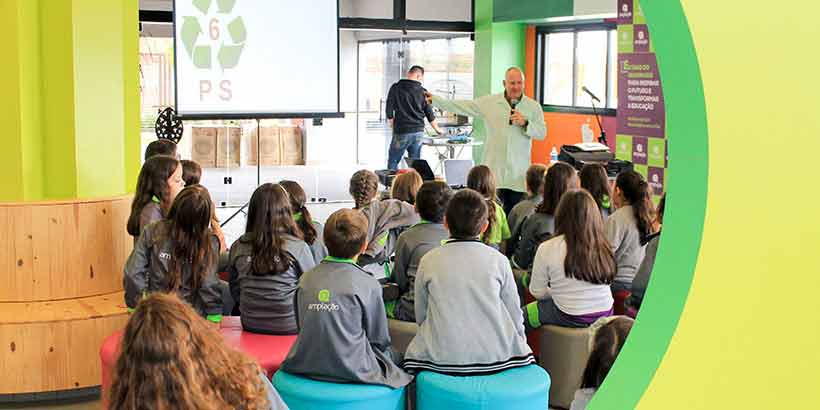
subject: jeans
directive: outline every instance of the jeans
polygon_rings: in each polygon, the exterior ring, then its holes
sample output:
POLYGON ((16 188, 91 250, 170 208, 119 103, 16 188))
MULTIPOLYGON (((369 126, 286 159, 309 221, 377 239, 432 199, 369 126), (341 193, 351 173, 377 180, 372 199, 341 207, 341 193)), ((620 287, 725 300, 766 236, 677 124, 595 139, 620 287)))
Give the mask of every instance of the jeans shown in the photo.
POLYGON ((408 162, 411 160, 420 158, 421 149, 424 132, 413 132, 400 134, 394 133, 392 139, 389 149, 388 156, 388 169, 392 170, 396 170, 405 150, 408 152, 408 162))

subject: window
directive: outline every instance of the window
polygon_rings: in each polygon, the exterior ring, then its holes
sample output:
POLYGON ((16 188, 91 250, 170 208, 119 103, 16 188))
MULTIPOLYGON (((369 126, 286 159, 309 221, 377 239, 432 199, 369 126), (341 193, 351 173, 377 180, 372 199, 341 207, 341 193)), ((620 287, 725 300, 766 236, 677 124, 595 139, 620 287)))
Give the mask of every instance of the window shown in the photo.
POLYGON ((536 98, 545 106, 551 106, 557 110, 576 111, 584 112, 593 107, 593 99, 582 89, 585 87, 599 98, 602 102, 595 102, 595 108, 613 110, 617 108, 616 66, 617 62, 617 37, 614 25, 607 24, 587 25, 564 27, 544 27, 539 29, 536 46, 537 58, 536 98))

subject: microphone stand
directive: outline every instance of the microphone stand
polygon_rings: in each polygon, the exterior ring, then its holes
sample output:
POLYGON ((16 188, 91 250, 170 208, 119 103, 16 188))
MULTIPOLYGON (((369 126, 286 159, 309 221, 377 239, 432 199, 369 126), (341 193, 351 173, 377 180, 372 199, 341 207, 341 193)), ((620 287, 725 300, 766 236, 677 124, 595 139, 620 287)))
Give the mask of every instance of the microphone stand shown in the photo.
POLYGON ((598 112, 597 112, 594 99, 591 99, 593 113, 595 116, 597 123, 599 126, 600 131, 600 135, 598 139, 598 142, 604 145, 608 145, 607 143, 605 130, 602 126, 598 112))

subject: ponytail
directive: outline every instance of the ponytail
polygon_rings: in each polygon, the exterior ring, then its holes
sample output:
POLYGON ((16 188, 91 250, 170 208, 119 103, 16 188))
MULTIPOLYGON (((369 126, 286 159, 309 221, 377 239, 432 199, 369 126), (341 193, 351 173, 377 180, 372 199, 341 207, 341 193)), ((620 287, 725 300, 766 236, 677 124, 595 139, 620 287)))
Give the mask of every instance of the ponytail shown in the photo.
POLYGON ((279 184, 288 194, 291 207, 294 213, 294 219, 298 228, 301 232, 304 240, 308 245, 313 245, 317 239, 318 233, 316 229, 313 225, 313 220, 309 211, 305 205, 307 198, 306 194, 303 188, 295 181, 283 180, 279 184))
POLYGON ((641 175, 634 171, 625 171, 618 175, 616 181, 616 185, 621 191, 624 197, 632 207, 640 236, 641 245, 647 244, 648 238, 653 232, 653 224, 655 216, 655 208, 651 198, 651 191, 649 185, 641 175))
POLYGON ((498 223, 496 215, 496 202, 492 199, 485 199, 488 211, 488 226, 486 230, 483 234, 481 240, 486 244, 490 244, 491 233, 498 223))
POLYGON ((306 206, 303 205, 298 208, 294 207, 295 211, 296 211, 295 218, 297 226, 301 231, 305 242, 309 245, 313 245, 317 238, 318 234, 316 229, 313 225, 312 218, 310 213, 306 206))

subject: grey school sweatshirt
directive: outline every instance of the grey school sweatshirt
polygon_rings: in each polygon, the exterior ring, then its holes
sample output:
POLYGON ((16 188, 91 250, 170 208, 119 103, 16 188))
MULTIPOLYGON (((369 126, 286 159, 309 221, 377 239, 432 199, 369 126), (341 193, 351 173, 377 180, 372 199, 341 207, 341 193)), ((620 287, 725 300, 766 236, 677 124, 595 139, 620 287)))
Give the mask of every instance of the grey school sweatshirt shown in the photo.
POLYGON ((281 273, 264 272, 258 273, 253 270, 253 233, 246 233, 231 246, 228 269, 231 295, 240 308, 242 326, 245 330, 258 333, 275 334, 295 334, 297 330, 296 317, 294 309, 294 298, 301 274, 314 268, 315 262, 307 244, 298 238, 287 235, 284 241, 284 250, 292 257, 291 268, 281 273))
POLYGON ((508 260, 501 254, 477 240, 452 240, 426 254, 421 260, 415 284, 415 312, 419 330, 406 350, 404 368, 414 371, 428 370, 455 375, 486 374, 533 363, 534 359, 525 337, 523 318, 516 285, 508 260))
POLYGON ((636 220, 632 206, 625 206, 620 208, 610 215, 605 224, 605 233, 612 247, 616 261, 617 267, 617 273, 614 281, 631 286, 637 270, 644 257, 645 251, 645 247, 641 245, 640 240, 641 236, 638 229, 636 220))
POLYGON ((310 248, 311 253, 313 256, 315 264, 319 264, 327 255, 328 253, 323 241, 323 225, 317 221, 313 220, 312 224, 315 229, 317 233, 316 239, 315 239, 313 244, 308 244, 310 248))
POLYGON ((550 238, 554 233, 554 216, 542 213, 534 212, 522 222, 520 238, 517 246, 513 254, 512 261, 517 268, 527 270, 531 270, 538 245, 550 238))
MULTIPOLYGON (((167 232, 170 222, 165 219, 157 222, 150 224, 143 229, 124 268, 123 286, 125 291, 125 303, 130 308, 135 308, 143 294, 154 292, 168 292, 172 290, 169 283, 170 279, 170 269, 175 242, 169 238, 167 232)), ((219 251, 219 241, 215 235, 210 235, 210 244, 214 257, 213 262, 207 269, 206 277, 198 290, 192 288, 192 275, 190 263, 182 263, 181 282, 176 294, 183 300, 187 301, 202 317, 221 317, 222 311, 222 296, 220 283, 216 274, 219 251)))
POLYGON ((400 298, 395 308, 395 317, 399 320, 415 322, 414 301, 414 290, 416 274, 421 258, 431 250, 440 246, 442 242, 449 237, 449 233, 443 224, 437 223, 422 222, 407 229, 399 236, 396 247, 394 267, 392 274, 393 280, 398 284, 401 294, 400 298))
POLYGON ((398 388, 410 383, 412 378, 392 361, 391 342, 382 296, 382 289, 378 281, 351 261, 331 260, 327 259, 301 277, 296 299, 299 334, 281 368, 286 372, 329 382, 375 384, 398 388))

